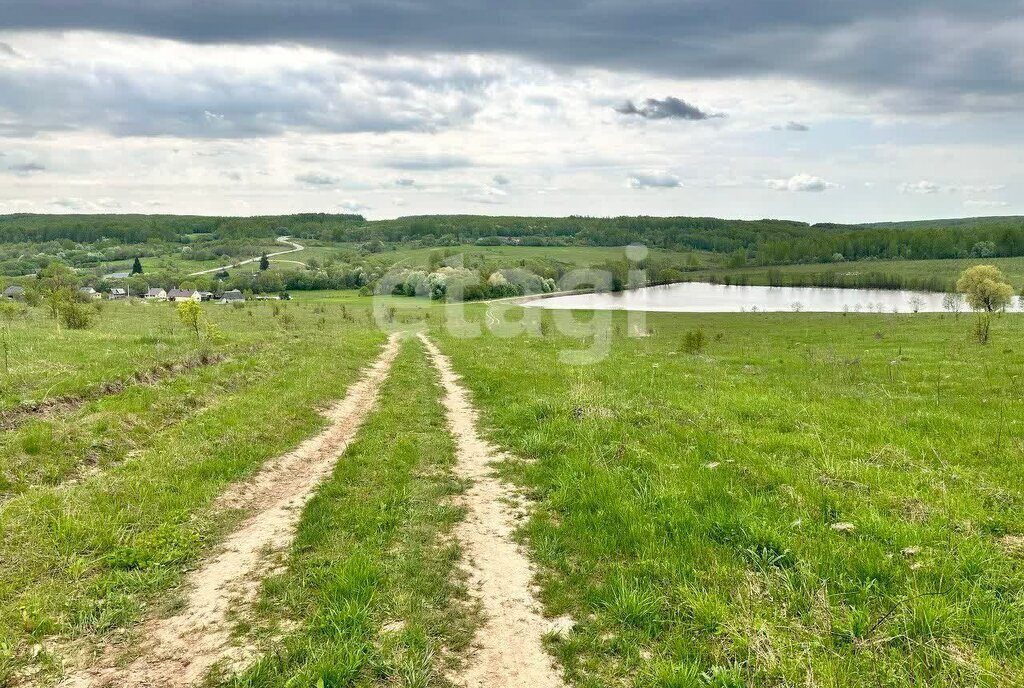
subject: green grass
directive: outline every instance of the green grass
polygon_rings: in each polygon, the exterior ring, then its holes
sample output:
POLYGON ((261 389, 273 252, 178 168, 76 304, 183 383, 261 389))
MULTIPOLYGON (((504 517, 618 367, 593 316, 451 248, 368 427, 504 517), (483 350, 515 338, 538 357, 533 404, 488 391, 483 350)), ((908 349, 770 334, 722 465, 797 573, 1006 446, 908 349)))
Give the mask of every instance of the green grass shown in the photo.
POLYGON ((571 614, 580 624, 566 641, 552 645, 574 686, 908 686, 1018 685, 1024 681, 1024 562, 1004 538, 1024 534, 1024 427, 1021 423, 1024 318, 998 318, 993 344, 983 347, 971 341, 969 317, 780 314, 775 316, 649 314, 653 337, 626 340, 624 314, 614 314, 617 335, 608 358, 592 366, 562 366, 558 354, 582 345, 545 325, 546 337, 509 340, 491 336, 463 340, 440 332, 441 343, 472 392, 493 441, 531 463, 509 465, 505 472, 535 499, 536 512, 521 532, 537 560, 547 614, 571 614), (704 353, 685 353, 685 333, 699 329, 708 335, 704 353))
POLYGON ((40 485, 57 485, 73 476, 112 466, 150 446, 158 437, 172 432, 195 414, 203 412, 233 390, 256 383, 277 353, 267 350, 261 357, 254 353, 238 352, 229 361, 198 369, 151 384, 137 384, 120 393, 108 395, 66 411, 53 411, 38 417, 28 416, 22 424, 4 433, 0 441, 0 500, 40 485))
MULTIPOLYGON (((426 265, 431 254, 443 255, 447 252, 464 255, 467 263, 480 258, 511 267, 521 260, 555 261, 574 268, 588 267, 612 261, 620 262, 625 259, 624 247, 560 246, 479 246, 474 244, 451 247, 407 248, 370 255, 385 257, 391 262, 409 267, 426 265)), ((649 253, 650 257, 675 257, 682 259, 689 255, 696 255, 705 263, 715 263, 722 259, 716 254, 695 251, 679 252, 651 249, 649 253)))
MULTIPOLYGON (((269 304, 242 308, 208 307, 203 310, 219 324, 226 340, 220 347, 260 340, 259 352, 148 389, 132 388, 67 415, 19 431, 3 452, 3 469, 16 494, 0 505, 0 685, 19 667, 31 662, 44 667, 57 660, 46 651, 33 658, 30 648, 40 640, 103 639, 117 629, 130 626, 180 581, 184 570, 215 545, 221 535, 242 514, 210 515, 211 502, 227 485, 253 474, 265 460, 287 451, 326 423, 316 409, 343 395, 358 373, 375 355, 384 335, 370 327, 365 311, 342 313, 339 307, 290 304, 276 310, 269 304), (101 458, 95 470, 80 471, 92 451, 101 458), (16 453, 35 448, 40 468, 16 453)), ((119 328, 107 330, 115 340, 145 337, 152 321, 131 316, 170 309, 124 306, 119 328)), ((65 332, 63 344, 75 352, 74 341, 101 342, 101 331, 65 332)))
POLYGON ((463 652, 471 638, 471 620, 462 610, 463 589, 455 569, 460 554, 457 546, 446 536, 463 514, 451 500, 462 488, 452 475, 454 449, 439 402, 440 391, 418 340, 407 340, 382 391, 378 406, 337 465, 331 480, 322 486, 303 514, 286 572, 266 581, 256 623, 272 638, 283 623, 300 627, 279 643, 272 643, 264 659, 228 684, 235 688, 372 685, 418 687, 447 685, 444 680, 445 654, 463 652))
MULTIPOLYGON (((578 625, 566 638, 548 640, 575 688, 714 686, 1004 686, 1024 684, 1024 428, 1019 412, 1024 398, 1024 316, 996 316, 989 346, 971 339, 973 316, 840 314, 648 314, 649 338, 626 338, 628 314, 610 313, 613 335, 608 356, 589 366, 565 365, 559 355, 589 343, 557 332, 555 312, 531 310, 544 336, 459 338, 445 314, 486 322, 484 303, 449 307, 395 296, 382 301, 388 320, 429 326, 474 396, 486 435, 520 459, 500 469, 533 500, 534 511, 518 533, 537 564, 546 616, 572 615, 578 625)), ((68 641, 103 642, 170 601, 183 576, 244 514, 210 515, 217 494, 324 426, 316 409, 341 395, 384 340, 370 312, 375 300, 346 291, 296 294, 294 302, 203 307, 224 337, 199 346, 231 355, 228 361, 121 390, 22 424, 0 439, 0 686, 27 665, 56 676, 57 652, 68 641)), ((466 603, 450 531, 462 514, 451 499, 463 488, 451 475, 453 444, 444 423, 435 376, 416 340, 405 343, 375 410, 303 515, 286 571, 266 580, 258 606, 237 630, 257 637, 266 654, 240 676, 217 679, 233 688, 357 685, 445 686, 445 672, 466 656, 476 618, 466 603)), ((171 307, 108 304, 94 330, 62 331, 39 310, 14 325, 20 353, 8 382, 12 404, 58 385, 61 393, 84 394, 173 356, 193 356, 200 350, 181 328, 171 307)))
POLYGON ((818 263, 784 266, 725 269, 695 273, 692 279, 705 280, 714 275, 718 276, 745 277, 753 284, 768 284, 768 269, 779 270, 784 277, 812 275, 833 272, 840 275, 852 275, 874 273, 897 275, 914 280, 941 279, 951 289, 963 270, 974 265, 987 264, 998 266, 1006 278, 1019 293, 1024 287, 1024 257, 1003 258, 885 261, 862 261, 827 264, 818 263))
MULTIPOLYGON (((66 330, 47 314, 45 308, 29 308, 25 317, 18 317, 9 323, 10 340, 9 369, 5 373, 0 369, 0 409, 58 397, 97 393, 102 383, 129 379, 134 373, 148 371, 164 363, 183 360, 195 353, 189 333, 181 326, 173 307, 166 304, 118 303, 103 303, 93 328, 79 331, 66 330)), ((211 318, 218 322, 227 322, 232 314, 210 310, 211 318)), ((240 341, 252 341, 253 337, 243 336, 240 341)))

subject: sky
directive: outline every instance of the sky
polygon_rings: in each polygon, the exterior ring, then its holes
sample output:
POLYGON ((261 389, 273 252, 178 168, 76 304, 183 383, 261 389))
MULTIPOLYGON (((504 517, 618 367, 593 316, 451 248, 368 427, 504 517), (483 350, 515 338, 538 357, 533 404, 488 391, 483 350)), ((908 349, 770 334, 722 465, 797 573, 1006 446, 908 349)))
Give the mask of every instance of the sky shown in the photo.
POLYGON ((307 212, 360 213, 371 219, 421 214, 556 215, 684 215, 852 222, 1024 213, 1024 0, 781 0, 500 0, 4 0, 0 26, 0 212, 253 214, 307 212))

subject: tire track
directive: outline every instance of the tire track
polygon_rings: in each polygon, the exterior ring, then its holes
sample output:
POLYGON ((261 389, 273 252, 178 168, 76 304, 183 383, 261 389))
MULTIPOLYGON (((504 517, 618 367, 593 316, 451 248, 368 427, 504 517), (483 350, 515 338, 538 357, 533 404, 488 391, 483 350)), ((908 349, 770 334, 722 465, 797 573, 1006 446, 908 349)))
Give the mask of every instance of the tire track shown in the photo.
POLYGON ((329 427, 294 450, 268 463, 255 477, 228 489, 215 503, 215 509, 247 508, 255 512, 234 532, 224 540, 220 552, 201 564, 187 579, 187 600, 182 611, 172 617, 151 620, 143 624, 138 635, 143 642, 139 655, 124 666, 119 665, 119 652, 110 647, 94 666, 70 675, 60 686, 64 688, 185 688, 203 680, 213 666, 224 661, 228 667, 237 667, 253 656, 253 648, 231 644, 232 625, 227 614, 249 606, 257 594, 261 583, 274 569, 270 553, 282 551, 292 541, 303 507, 330 472, 375 404, 379 389, 387 377, 400 345, 399 335, 392 335, 376 362, 349 389, 345 397, 328 411, 329 427))
POLYGON ((464 497, 468 517, 454 531, 466 555, 471 595, 480 603, 486 618, 475 639, 475 650, 461 676, 450 677, 453 682, 466 688, 561 688, 565 685, 553 660, 543 648, 542 636, 547 632, 566 627, 566 620, 547 621, 542 617, 532 586, 533 570, 529 559, 513 540, 514 518, 510 503, 515 496, 511 488, 493 475, 491 464, 501 458, 494 448, 482 439, 477 430, 477 413, 448 360, 430 340, 421 334, 421 339, 440 375, 449 426, 457 445, 456 473, 473 482, 464 497))

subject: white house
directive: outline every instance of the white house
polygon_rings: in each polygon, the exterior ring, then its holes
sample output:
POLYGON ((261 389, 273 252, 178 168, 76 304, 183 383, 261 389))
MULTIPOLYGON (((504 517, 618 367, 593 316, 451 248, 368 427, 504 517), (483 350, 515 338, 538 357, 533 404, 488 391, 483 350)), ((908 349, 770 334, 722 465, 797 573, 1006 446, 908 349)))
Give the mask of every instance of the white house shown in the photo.
POLYGON ((127 298, 127 291, 122 288, 111 288, 109 295, 109 299, 114 300, 119 300, 127 298))
POLYGON ((93 287, 89 286, 85 286, 80 288, 79 289, 79 293, 84 297, 92 299, 98 299, 102 298, 102 294, 96 291, 93 287))
POLYGON ((201 302, 201 296, 198 291, 192 290, 173 289, 166 293, 167 300, 172 301, 190 301, 201 302))
POLYGON ((155 287, 149 289, 143 297, 147 300, 162 301, 167 300, 168 296, 167 291, 161 288, 155 287))

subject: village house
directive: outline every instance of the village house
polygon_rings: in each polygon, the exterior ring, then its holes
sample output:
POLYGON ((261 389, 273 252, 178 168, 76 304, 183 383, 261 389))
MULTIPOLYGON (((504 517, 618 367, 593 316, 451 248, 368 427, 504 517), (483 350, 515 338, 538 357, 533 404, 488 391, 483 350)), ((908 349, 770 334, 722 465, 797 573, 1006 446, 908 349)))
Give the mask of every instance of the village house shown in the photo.
POLYGON ((148 290, 144 296, 145 300, 162 301, 167 300, 168 296, 167 291, 161 288, 153 287, 148 290))
POLYGON ((79 287, 79 292, 83 297, 93 299, 98 299, 102 298, 102 294, 90 286, 79 287))
POLYGON ((176 302, 179 301, 190 301, 201 302, 201 297, 198 291, 187 289, 173 289, 168 291, 166 296, 167 300, 176 302))
POLYGON ((119 300, 126 299, 128 295, 126 290, 122 288, 112 288, 109 293, 109 300, 119 300))
POLYGON ((223 293, 219 302, 223 304, 244 302, 245 298, 240 290, 230 290, 223 293))

